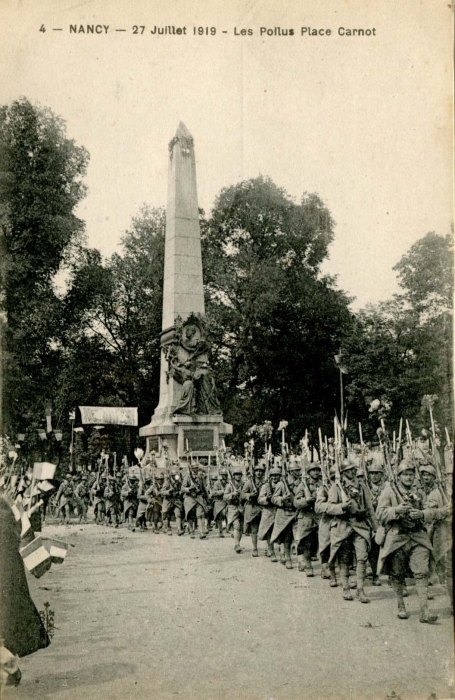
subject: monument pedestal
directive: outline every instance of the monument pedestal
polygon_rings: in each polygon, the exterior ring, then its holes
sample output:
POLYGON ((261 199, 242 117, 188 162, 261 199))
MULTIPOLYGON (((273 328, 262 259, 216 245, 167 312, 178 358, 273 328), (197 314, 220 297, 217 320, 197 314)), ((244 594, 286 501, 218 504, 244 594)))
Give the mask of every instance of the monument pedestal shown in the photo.
POLYGON ((155 414, 150 424, 141 428, 139 432, 140 436, 147 438, 147 451, 160 451, 163 444, 167 445, 171 459, 175 460, 189 452, 196 456, 207 456, 220 447, 224 437, 232 433, 232 425, 224 422, 221 415, 200 415, 192 416, 171 414, 159 416, 155 414))

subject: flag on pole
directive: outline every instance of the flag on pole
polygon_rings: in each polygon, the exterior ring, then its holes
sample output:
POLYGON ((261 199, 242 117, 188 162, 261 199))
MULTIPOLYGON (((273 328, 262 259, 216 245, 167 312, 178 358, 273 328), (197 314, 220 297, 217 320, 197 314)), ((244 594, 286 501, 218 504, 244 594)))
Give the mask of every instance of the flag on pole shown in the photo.
POLYGON ((68 544, 54 538, 42 538, 44 546, 48 552, 51 558, 52 563, 56 563, 60 564, 64 561, 68 551, 68 544))
POLYGON ((41 577, 50 569, 52 562, 50 554, 44 546, 42 538, 38 535, 32 542, 21 549, 20 552, 22 558, 25 566, 31 574, 37 578, 41 577))
POLYGON ((35 462, 33 469, 33 478, 36 480, 46 480, 53 479, 56 469, 56 465, 50 463, 44 462, 35 462))
POLYGON ((52 430, 52 411, 51 406, 47 406, 46 409, 46 432, 51 434, 52 430))
POLYGON ((37 487, 38 491, 46 493, 55 488, 53 484, 46 480, 42 481, 40 481, 37 485, 37 487))

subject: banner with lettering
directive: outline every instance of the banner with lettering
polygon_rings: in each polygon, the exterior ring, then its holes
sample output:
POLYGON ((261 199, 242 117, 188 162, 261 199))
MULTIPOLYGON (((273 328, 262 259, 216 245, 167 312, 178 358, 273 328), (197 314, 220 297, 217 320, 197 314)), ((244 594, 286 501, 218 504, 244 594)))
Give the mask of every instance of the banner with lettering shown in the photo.
POLYGON ((90 406, 78 406, 81 413, 82 424, 120 425, 129 426, 138 426, 138 411, 137 407, 106 407, 100 406, 96 407, 90 406))

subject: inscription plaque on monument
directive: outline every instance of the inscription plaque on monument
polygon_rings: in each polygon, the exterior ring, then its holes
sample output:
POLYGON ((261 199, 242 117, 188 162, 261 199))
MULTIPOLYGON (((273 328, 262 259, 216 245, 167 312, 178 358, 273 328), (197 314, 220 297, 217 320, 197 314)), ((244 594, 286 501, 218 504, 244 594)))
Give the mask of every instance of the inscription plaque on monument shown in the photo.
POLYGON ((189 451, 212 451, 214 446, 214 430, 184 430, 184 436, 185 446, 188 445, 189 451))

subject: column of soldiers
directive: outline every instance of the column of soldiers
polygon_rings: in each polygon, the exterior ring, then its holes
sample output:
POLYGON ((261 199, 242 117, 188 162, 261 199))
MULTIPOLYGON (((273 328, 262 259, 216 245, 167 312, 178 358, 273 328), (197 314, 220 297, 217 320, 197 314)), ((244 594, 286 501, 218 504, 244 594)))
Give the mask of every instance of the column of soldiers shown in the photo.
POLYGON ((213 475, 210 468, 186 460, 185 476, 176 462, 165 471, 156 469, 154 475, 138 476, 101 474, 81 477, 78 484, 70 474, 60 486, 58 497, 63 519, 68 521, 71 499, 75 502, 81 519, 85 520, 90 498, 94 509, 96 522, 118 526, 121 518, 131 530, 152 528, 153 532, 172 535, 175 521, 177 535, 189 534, 190 538, 206 539, 212 528, 221 538, 229 531, 234 539, 234 552, 242 553, 242 537, 250 535, 253 557, 259 557, 259 542, 266 543, 265 555, 273 562, 279 561, 288 569, 294 568, 296 555, 298 570, 310 578, 315 576, 314 563, 320 561, 320 574, 332 588, 341 587, 343 600, 368 604, 370 600, 365 591, 369 565, 372 586, 381 586, 380 576, 386 573, 396 595, 398 619, 408 619, 404 599, 407 595, 406 578, 411 572, 419 599, 421 622, 434 622, 436 618, 428 609, 430 578, 438 576, 440 582, 446 583, 453 612, 451 528, 452 461, 447 461, 443 486, 428 452, 420 452, 419 461, 408 455, 394 467, 393 475, 387 470, 384 460, 374 459, 360 468, 350 457, 338 463, 329 449, 322 463, 293 459, 266 465, 266 460, 251 466, 245 479, 243 467, 222 463, 213 475))

